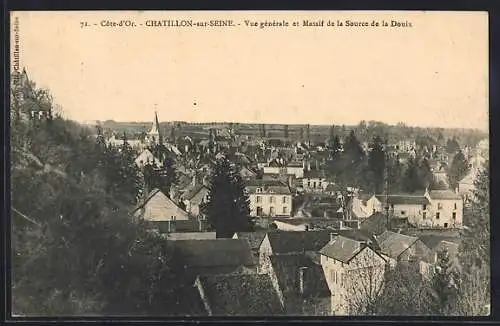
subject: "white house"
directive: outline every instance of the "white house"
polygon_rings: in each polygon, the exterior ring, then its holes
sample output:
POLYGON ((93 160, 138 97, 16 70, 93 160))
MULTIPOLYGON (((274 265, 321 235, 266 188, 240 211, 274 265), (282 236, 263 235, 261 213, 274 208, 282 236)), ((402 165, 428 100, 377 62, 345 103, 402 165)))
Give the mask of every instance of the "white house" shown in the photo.
POLYGON ((458 194, 449 190, 433 190, 426 192, 426 195, 429 199, 431 203, 432 225, 433 227, 454 228, 461 228, 463 220, 463 198, 458 194))
POLYGON ((302 186, 305 191, 310 192, 316 192, 320 191, 320 192, 324 191, 327 187, 329 183, 325 177, 323 171, 319 170, 310 170, 312 171, 308 171, 304 172, 304 176, 302 180, 302 186))
POLYGON ((388 195, 387 198, 383 195, 373 195, 367 202, 367 208, 373 212, 383 212, 386 199, 389 207, 389 213, 396 218, 407 219, 409 223, 422 228, 461 228, 463 217, 463 200, 460 195, 449 190, 434 190, 430 191, 426 190, 423 194, 406 194, 388 195))
POLYGON ((292 195, 289 186, 277 180, 250 180, 246 187, 246 190, 249 195, 250 201, 250 211, 251 216, 291 216, 292 208, 292 195))
POLYGON ((321 262, 332 297, 331 302, 333 315, 354 315, 362 313, 367 299, 370 300, 382 292, 384 276, 386 265, 386 259, 385 259, 364 242, 355 240, 342 236, 332 234, 330 242, 320 250, 321 262))
POLYGON ((144 166, 149 164, 153 164, 158 166, 161 165, 161 161, 154 156, 148 149, 145 149, 145 150, 141 152, 135 160, 136 165, 140 168, 144 167, 144 166))

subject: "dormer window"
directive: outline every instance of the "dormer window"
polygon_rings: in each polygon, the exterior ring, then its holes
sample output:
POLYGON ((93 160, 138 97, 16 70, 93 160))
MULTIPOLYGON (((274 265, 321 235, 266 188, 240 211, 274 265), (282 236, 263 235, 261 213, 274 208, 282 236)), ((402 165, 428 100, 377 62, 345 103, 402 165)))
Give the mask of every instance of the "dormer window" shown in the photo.
POLYGON ((256 193, 261 193, 262 192, 262 188, 257 188, 256 191, 256 193))

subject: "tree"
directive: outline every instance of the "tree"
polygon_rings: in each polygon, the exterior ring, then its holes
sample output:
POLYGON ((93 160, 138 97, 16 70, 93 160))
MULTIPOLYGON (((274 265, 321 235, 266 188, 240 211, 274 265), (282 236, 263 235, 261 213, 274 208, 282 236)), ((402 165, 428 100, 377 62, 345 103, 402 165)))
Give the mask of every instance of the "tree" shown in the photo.
POLYGON ((386 262, 372 250, 366 255, 358 256, 356 260, 350 263, 345 275, 341 275, 341 281, 346 289, 347 313, 350 315, 376 315, 376 311, 377 303, 380 299, 385 285, 385 280, 386 262))
POLYGON ((434 302, 434 313, 441 315, 448 315, 456 310, 456 304, 458 292, 458 273, 448 251, 444 250, 437 254, 438 261, 434 271, 432 282, 434 293, 435 291, 434 302))
POLYGON ((11 149, 17 154, 11 172, 13 220, 12 227, 12 313, 23 315, 142 314, 174 314, 184 286, 183 279, 182 260, 166 248, 164 239, 148 232, 145 224, 128 216, 130 200, 123 192, 128 192, 127 185, 134 186, 125 172, 134 169, 126 164, 132 162, 126 140, 121 148, 108 147, 98 138, 97 143, 81 131, 80 125, 56 116, 51 122, 36 125, 23 122, 29 131, 25 134, 18 134, 22 140, 11 149))
POLYGON ((248 196, 245 192, 244 185, 236 165, 232 164, 227 158, 224 157, 216 161, 209 188, 208 201, 204 210, 211 228, 215 230, 218 238, 225 238, 232 237, 235 232, 246 231, 252 230, 253 226, 249 217, 250 213, 248 196))
POLYGON ((424 189, 431 186, 433 184, 434 180, 434 175, 431 169, 429 162, 427 159, 428 158, 424 158, 420 160, 418 167, 419 171, 418 171, 420 183, 419 181, 419 189, 424 189))
POLYGON ((451 139, 448 138, 446 144, 446 149, 447 153, 451 154, 455 154, 456 152, 460 150, 460 145, 456 137, 454 137, 451 139))
POLYGON ((415 316, 428 315, 432 313, 433 305, 433 295, 432 284, 427 279, 422 277, 419 272, 411 264, 400 262, 392 269, 388 269, 385 276, 384 287, 382 294, 376 304, 377 315, 390 316, 388 315, 415 316))
POLYGON ((373 138, 373 142, 369 145, 370 151, 368 155, 368 166, 371 173, 371 181, 374 193, 381 193, 383 189, 384 176, 386 164, 385 156, 385 152, 383 146, 383 140, 377 136, 373 138))
POLYGON ((459 181, 465 177, 469 171, 469 164, 465 156, 462 151, 459 151, 454 157, 451 164, 447 174, 448 174, 449 183, 451 188, 454 189, 458 186, 459 181))
POLYGON ((407 165, 406 172, 405 170, 403 181, 403 188, 406 192, 413 193, 416 191, 421 189, 421 182, 419 172, 419 168, 418 163, 416 159, 410 157, 408 160, 407 165))

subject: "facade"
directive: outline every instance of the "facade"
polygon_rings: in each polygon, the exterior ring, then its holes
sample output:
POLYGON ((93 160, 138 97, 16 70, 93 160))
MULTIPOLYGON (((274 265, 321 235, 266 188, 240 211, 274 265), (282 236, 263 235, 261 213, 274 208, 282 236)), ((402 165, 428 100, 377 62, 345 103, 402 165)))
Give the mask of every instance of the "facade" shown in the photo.
POLYGON ((266 174, 276 174, 289 175, 293 175, 297 178, 303 178, 304 176, 304 171, 303 166, 299 164, 295 165, 291 164, 293 165, 283 166, 264 166, 263 169, 263 173, 266 174))
POLYGON ((249 195, 250 201, 250 212, 251 216, 267 216, 271 217, 276 216, 291 216, 292 208, 292 195, 289 186, 279 181, 273 180, 251 180, 246 187, 246 190, 249 195))
MULTIPOLYGON (((407 219, 409 223, 420 228, 461 228, 463 219, 463 200, 460 195, 449 190, 434 190, 430 191, 426 190, 423 194, 397 195, 391 195, 387 196, 387 200, 391 216, 402 219, 407 219)), ((367 209, 373 213, 385 211, 383 206, 386 198, 382 195, 373 195, 367 202, 367 209)))
POLYGON ((209 189, 203 184, 195 184, 190 187, 182 194, 180 199, 184 203, 187 212, 193 216, 197 217, 201 215, 200 206, 207 202, 208 202, 208 197, 209 189))
POLYGON ((161 166, 161 161, 154 156, 148 149, 143 150, 138 156, 135 161, 136 165, 140 168, 144 167, 145 165, 152 164, 157 166, 161 166))
POLYGON ((324 192, 327 187, 329 183, 324 177, 322 171, 316 170, 312 170, 310 171, 306 171, 302 180, 302 188, 307 192, 324 192))
POLYGON ((333 235, 331 241, 322 248, 320 252, 322 265, 331 294, 331 311, 333 315, 351 315, 362 314, 366 308, 366 301, 371 299, 380 294, 383 289, 383 283, 386 266, 386 260, 369 246, 364 242, 354 240, 343 236, 333 235))

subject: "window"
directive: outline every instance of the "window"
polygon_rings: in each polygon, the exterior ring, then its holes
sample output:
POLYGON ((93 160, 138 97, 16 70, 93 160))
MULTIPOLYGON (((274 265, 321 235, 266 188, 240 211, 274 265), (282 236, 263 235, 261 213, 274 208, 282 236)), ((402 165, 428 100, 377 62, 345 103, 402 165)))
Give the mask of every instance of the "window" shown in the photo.
POLYGON ((427 209, 427 205, 425 203, 423 206, 423 210, 426 210, 427 209))
POLYGON ((442 203, 438 203, 437 207, 438 205, 438 209, 443 209, 443 204, 442 203))
POLYGON ((270 196, 269 199, 270 199, 270 203, 274 203, 275 201, 275 200, 274 196, 270 196))
POLYGON ((448 223, 444 223, 444 227, 447 228, 448 227, 448 223))
POLYGON ((402 214, 400 215, 405 215, 406 212, 404 211, 399 212, 402 214))
POLYGON ((391 209, 394 209, 394 204, 392 204, 390 205, 391 209))
POLYGON ((282 201, 282 203, 286 203, 287 201, 287 197, 285 196, 283 196, 282 201))
POLYGON ((287 208, 285 205, 283 208, 283 214, 287 214, 288 212, 287 213, 287 208))
POLYGON ((457 203, 454 203, 454 208, 456 211, 457 207, 457 203))
POLYGON ((270 213, 270 215, 274 215, 275 213, 275 208, 272 206, 271 206, 269 211, 270 213))
POLYGON ((313 184, 313 188, 316 188, 316 181, 314 181, 313 184))
POLYGON ((319 181, 318 186, 320 189, 322 187, 322 183, 323 182, 319 181))
POLYGON ((263 215, 262 212, 262 207, 257 207, 257 216, 262 216, 263 215))
POLYGON ((456 212, 453 212, 452 215, 452 219, 455 220, 456 220, 456 212))
POLYGON ((373 212, 374 215, 376 213, 376 209, 374 207, 373 212))
POLYGON ((262 201, 262 197, 261 196, 257 196, 256 198, 256 202, 259 203, 263 202, 262 201))
POLYGON ((311 184, 309 180, 307 182, 307 187, 310 187, 311 184))
POLYGON ((440 218, 440 214, 438 211, 436 214, 436 219, 439 219, 440 218))
POLYGON ((426 219, 426 212, 423 212, 423 219, 426 219))
POLYGON ((262 191, 262 189, 260 188, 256 188, 256 193, 261 193, 262 191))

